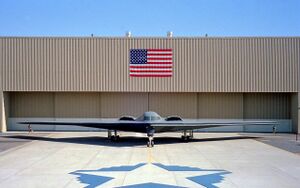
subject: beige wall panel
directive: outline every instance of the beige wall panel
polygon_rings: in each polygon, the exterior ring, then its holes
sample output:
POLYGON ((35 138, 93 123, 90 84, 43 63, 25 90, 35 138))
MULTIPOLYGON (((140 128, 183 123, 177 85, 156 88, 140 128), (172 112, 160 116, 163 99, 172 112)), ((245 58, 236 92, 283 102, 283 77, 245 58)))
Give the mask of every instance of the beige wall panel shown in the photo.
POLYGON ((187 118, 196 118, 197 116, 197 94, 193 93, 149 93, 149 110, 157 112, 160 115, 164 117, 171 115, 179 115, 180 117, 187 118))
POLYGON ((298 92, 300 52, 300 37, 244 37, 212 38, 208 37, 202 38, 127 38, 123 37, 111 38, 84 37, 80 38, 64 37, 0 37, 1 71, 0 87, 5 91, 87 91, 110 92, 298 92), (134 48, 173 48, 173 76, 169 78, 129 78, 129 51, 134 48))
POLYGON ((244 118, 247 119, 261 119, 259 118, 266 119, 290 119, 291 109, 291 95, 288 93, 245 93, 244 96, 244 118))
POLYGON ((7 103, 8 103, 7 99, 8 99, 6 94, 1 91, 0 92, 0 132, 5 132, 7 131, 8 109, 9 109, 7 103))
POLYGON ((243 94, 241 93, 199 93, 198 96, 198 103, 197 101, 198 109, 198 118, 229 118, 227 119, 235 118, 242 119, 243 117, 243 94))
POLYGON ((27 92, 12 92, 14 93, 10 93, 10 117, 54 117, 54 93, 31 92, 25 93, 27 92))
POLYGON ((148 94, 146 93, 101 93, 101 117, 106 118, 115 118, 119 117, 123 115, 128 115, 136 117, 140 116, 143 112, 147 111, 148 107, 148 94))
POLYGON ((55 93, 55 117, 60 118, 100 118, 101 114, 100 103, 100 94, 98 93, 84 93, 78 92, 80 93, 55 93))
POLYGON ((10 93, 6 92, 2 93, 4 94, 4 106, 5 110, 4 108, 5 112, 6 123, 7 125, 7 121, 10 116, 10 99, 11 101, 10 97, 10 93))

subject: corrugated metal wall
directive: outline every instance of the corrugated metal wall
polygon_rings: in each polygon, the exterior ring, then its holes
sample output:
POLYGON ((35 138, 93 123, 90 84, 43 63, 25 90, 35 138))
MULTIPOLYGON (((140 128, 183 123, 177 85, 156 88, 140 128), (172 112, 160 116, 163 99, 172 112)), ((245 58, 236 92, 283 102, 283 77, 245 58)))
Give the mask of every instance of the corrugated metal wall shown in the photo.
POLYGON ((300 37, 264 38, 27 38, 19 37, 15 38, 1 37, 0 42, 0 91, 90 91, 109 92, 113 91, 126 92, 246 92, 298 92, 300 52, 300 37), (173 48, 174 75, 170 78, 130 78, 128 69, 129 61, 129 51, 132 48, 173 48))
POLYGON ((56 93, 22 92, 15 92, 10 94, 11 107, 10 117, 45 117, 68 118, 116 118, 125 115, 131 115, 136 117, 140 116, 143 112, 151 110, 155 111, 164 117, 171 115, 178 115, 184 118, 215 118, 260 119, 292 119, 291 109, 292 94, 290 93, 205 93, 112 93, 96 93, 90 92, 76 93, 60 92, 56 93))

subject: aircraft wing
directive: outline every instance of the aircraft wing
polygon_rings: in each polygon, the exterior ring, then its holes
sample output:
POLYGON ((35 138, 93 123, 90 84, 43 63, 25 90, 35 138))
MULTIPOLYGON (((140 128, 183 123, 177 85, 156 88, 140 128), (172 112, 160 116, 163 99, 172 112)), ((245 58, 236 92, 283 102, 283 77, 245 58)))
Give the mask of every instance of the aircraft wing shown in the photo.
POLYGON ((218 127, 227 126, 238 126, 251 125, 274 126, 278 125, 278 121, 258 120, 252 120, 224 119, 191 119, 189 120, 185 119, 187 120, 166 121, 165 121, 154 123, 151 126, 155 128, 156 132, 180 131, 185 130, 190 130, 208 128, 218 127))
POLYGON ((137 121, 125 121, 121 120, 103 119, 105 120, 93 121, 44 121, 29 121, 19 122, 19 124, 34 125, 62 125, 79 126, 84 127, 97 128, 111 130, 129 131, 136 132, 145 132, 145 127, 149 126, 150 124, 145 122, 137 121))
POLYGON ((162 120, 156 121, 128 121, 120 120, 104 119, 97 121, 72 121, 74 122, 66 121, 33 121, 19 122, 20 124, 35 125, 63 125, 78 126, 96 128, 111 130, 127 131, 132 132, 140 132, 144 133, 147 132, 147 127, 152 126, 155 130, 155 132, 164 132, 175 131, 190 130, 208 128, 226 126, 232 126, 255 125, 266 125, 273 126, 279 123, 275 121, 266 121, 246 120, 242 120, 232 119, 234 120, 226 119, 191 119, 171 121, 162 120))

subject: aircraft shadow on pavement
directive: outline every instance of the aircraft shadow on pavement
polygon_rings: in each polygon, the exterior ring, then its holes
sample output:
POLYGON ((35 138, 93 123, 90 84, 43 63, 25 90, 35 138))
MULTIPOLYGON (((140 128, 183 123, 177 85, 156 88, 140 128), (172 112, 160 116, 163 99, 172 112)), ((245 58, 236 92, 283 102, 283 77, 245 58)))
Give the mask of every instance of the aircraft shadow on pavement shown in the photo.
MULTIPOLYGON (((9 136, 1 136, 3 137, 17 139, 34 140, 51 142, 55 142, 70 143, 77 144, 98 145, 103 146, 120 147, 141 146, 145 146, 148 140, 148 139, 149 138, 145 137, 123 136, 122 135, 118 141, 112 141, 110 140, 106 137, 96 136, 76 137, 54 138, 44 136, 24 135, 11 135, 9 136)), ((206 142, 215 141, 235 140, 246 139, 254 139, 259 137, 247 136, 232 136, 208 138, 194 138, 188 141, 183 141, 181 138, 177 137, 160 137, 159 135, 155 137, 154 142, 155 140, 155 145, 162 145, 182 143, 206 142)))

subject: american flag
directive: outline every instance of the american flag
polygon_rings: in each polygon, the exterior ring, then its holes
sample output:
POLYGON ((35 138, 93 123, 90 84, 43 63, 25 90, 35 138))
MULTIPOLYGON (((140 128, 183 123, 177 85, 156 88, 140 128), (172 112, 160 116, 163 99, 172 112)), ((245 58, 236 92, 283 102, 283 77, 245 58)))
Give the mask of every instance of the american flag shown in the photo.
POLYGON ((129 68, 130 72, 130 76, 135 77, 171 77, 172 75, 172 49, 131 49, 130 52, 130 63, 129 68))

